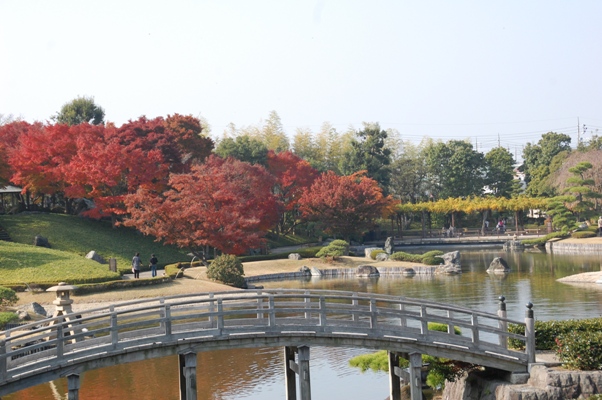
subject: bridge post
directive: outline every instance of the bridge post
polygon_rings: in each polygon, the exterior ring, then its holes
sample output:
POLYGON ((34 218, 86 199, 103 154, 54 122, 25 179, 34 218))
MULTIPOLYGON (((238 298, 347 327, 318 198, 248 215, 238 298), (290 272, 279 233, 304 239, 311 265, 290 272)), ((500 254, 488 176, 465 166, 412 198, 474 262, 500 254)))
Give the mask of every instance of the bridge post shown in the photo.
POLYGON ((180 400, 197 400, 197 389, 196 368, 197 364, 196 353, 189 352, 187 353, 178 355, 179 359, 180 394, 180 400))
POLYGON ((530 301, 526 305, 527 309, 525 317, 525 325, 526 347, 526 352, 528 356, 528 363, 535 363, 536 359, 535 331, 534 324, 534 314, 532 309, 533 305, 530 301))
POLYGON ((0 340, 0 381, 4 382, 6 380, 7 370, 6 346, 6 342, 4 340, 0 340))
POLYGON ((401 400, 401 380, 398 374, 399 368, 399 363, 400 355, 397 353, 389 351, 388 353, 389 375, 390 393, 389 400, 401 400))
MULTIPOLYGON (((505 300, 505 296, 499 296, 499 308, 497 313, 499 318, 506 319, 507 315, 505 300)), ((508 341, 506 336, 499 334, 499 343, 501 347, 507 348, 508 341)), ((499 329, 505 332, 508 332, 508 326, 507 321, 499 321, 499 329)))
POLYGON ((289 346, 285 346, 284 349, 285 376, 286 396, 286 400, 297 400, 296 391, 296 377, 295 366, 296 368, 295 359, 295 348, 289 346))
POLYGON ((410 366, 409 364, 410 382, 411 396, 411 400, 422 400, 422 379, 421 375, 422 361, 422 353, 410 353, 409 356, 410 366))
POLYGON ((309 346, 299 346, 298 349, 299 373, 300 400, 311 400, 310 370, 309 368, 310 350, 309 346))
POLYGON ((80 377, 79 374, 71 374, 67 376, 68 384, 68 400, 78 400, 79 396, 80 381, 80 377))

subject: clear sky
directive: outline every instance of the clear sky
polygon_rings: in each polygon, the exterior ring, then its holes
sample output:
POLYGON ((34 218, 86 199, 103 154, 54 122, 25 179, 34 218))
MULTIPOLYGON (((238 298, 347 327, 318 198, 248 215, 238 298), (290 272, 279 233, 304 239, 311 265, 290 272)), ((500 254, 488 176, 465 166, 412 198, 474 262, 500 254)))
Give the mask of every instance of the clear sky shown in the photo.
POLYGON ((211 126, 213 136, 219 136, 230 122, 240 127, 257 124, 275 109, 290 137, 299 126, 317 131, 326 120, 342 132, 351 125, 358 129, 364 120, 398 130, 403 138, 417 142, 424 136, 442 140, 470 138, 483 152, 499 143, 520 155, 525 142, 536 142, 544 132, 553 131, 570 134, 576 144, 578 121, 587 127, 586 135, 602 126, 602 1, 508 0, 504 1, 304 0, 179 1, 122 0, 0 0, 0 113, 21 116, 27 121, 48 120, 62 105, 78 96, 91 96, 106 110, 106 119, 118 125, 145 114, 149 118, 176 113, 203 116, 211 126))

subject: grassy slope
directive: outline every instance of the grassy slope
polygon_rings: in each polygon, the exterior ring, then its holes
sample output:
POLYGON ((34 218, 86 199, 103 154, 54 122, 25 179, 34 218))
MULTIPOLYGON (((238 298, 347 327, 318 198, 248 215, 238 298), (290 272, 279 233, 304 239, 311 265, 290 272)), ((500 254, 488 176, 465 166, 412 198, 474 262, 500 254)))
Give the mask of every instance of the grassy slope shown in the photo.
MULTIPOLYGON (((153 238, 138 234, 135 230, 121 227, 115 229, 111 227, 109 223, 90 220, 68 215, 57 214, 31 213, 32 214, 0 215, 0 223, 7 231, 14 242, 29 245, 20 249, 19 260, 27 260, 31 257, 40 257, 32 254, 40 250, 32 245, 35 235, 42 235, 48 239, 53 249, 69 253, 61 257, 66 260, 74 256, 73 260, 81 260, 81 266, 87 265, 88 261, 84 257, 89 251, 94 250, 107 260, 113 257, 117 259, 117 265, 120 272, 129 271, 131 260, 135 252, 140 252, 145 267, 147 267, 151 253, 155 253, 159 259, 159 265, 189 260, 186 251, 154 242, 153 238)), ((3 261, 0 265, 0 282, 3 281, 4 270, 5 266, 3 261)), ((6 248, 0 248, 0 258, 4 253, 6 248)), ((35 264, 26 265, 22 267, 35 267, 35 264)), ((77 265, 76 261, 69 261, 69 265, 73 262, 77 265)), ((56 275, 51 274, 53 281, 56 275)), ((101 267, 108 270, 107 265, 101 267)), ((40 275, 41 280, 46 280, 40 275)))
POLYGON ((37 283, 46 284, 56 284, 62 281, 70 283, 90 283, 120 279, 120 274, 109 271, 107 265, 102 265, 96 262, 68 252, 21 244, 0 241, 0 283, 4 285, 13 285, 37 283))

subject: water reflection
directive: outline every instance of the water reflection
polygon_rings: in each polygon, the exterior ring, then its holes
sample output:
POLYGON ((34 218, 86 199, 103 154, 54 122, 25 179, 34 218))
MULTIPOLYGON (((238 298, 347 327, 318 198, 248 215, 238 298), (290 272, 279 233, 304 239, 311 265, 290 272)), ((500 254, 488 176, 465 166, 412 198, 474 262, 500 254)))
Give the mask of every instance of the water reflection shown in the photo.
MULTIPOLYGON (((535 318, 541 320, 597 317, 602 315, 602 285, 569 285, 558 283, 556 279, 573 274, 600 270, 600 255, 559 255, 540 253, 508 253, 498 249, 461 249, 463 275, 445 276, 382 277, 374 279, 314 279, 262 283, 267 288, 311 288, 358 291, 428 299, 491 312, 497 311, 499 296, 506 296, 509 319, 524 319, 525 303, 534 302, 535 318), (506 275, 490 275, 485 272, 491 261, 498 256, 504 257, 513 271, 506 275)), ((284 380, 281 348, 261 348, 207 352, 198 354, 198 399, 250 399, 275 400, 284 398, 284 380)), ((178 400, 177 357, 169 357, 85 372, 79 398, 90 400, 120 399, 134 395, 140 399, 178 400)), ((348 359, 371 350, 358 349, 313 347, 311 351, 312 397, 316 399, 384 399, 388 394, 388 380, 384 373, 362 373, 348 366, 348 359)), ((59 380, 4 397, 3 400, 47 400, 66 399, 66 381, 59 380)))

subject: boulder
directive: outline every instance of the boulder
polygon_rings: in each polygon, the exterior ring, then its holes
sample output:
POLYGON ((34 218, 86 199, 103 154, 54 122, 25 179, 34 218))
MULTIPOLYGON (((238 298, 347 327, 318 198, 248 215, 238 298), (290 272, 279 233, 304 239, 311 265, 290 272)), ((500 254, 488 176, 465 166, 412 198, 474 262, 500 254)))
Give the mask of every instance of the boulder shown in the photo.
POLYGON ((361 265, 357 267, 356 276, 359 277, 371 277, 380 276, 380 274, 377 268, 371 265, 361 265))
POLYGON ((434 272, 434 274, 443 274, 450 275, 461 274, 462 272, 461 267, 458 265, 447 264, 445 265, 441 265, 436 268, 434 272))
POLYGON ((489 267, 487 270, 487 273, 496 273, 494 274, 503 273, 507 273, 511 270, 508 264, 504 259, 500 257, 495 257, 497 258, 494 258, 489 267))
POLYGON ((51 248, 48 239, 40 235, 36 235, 34 238, 34 241, 33 245, 35 246, 42 247, 51 248))
POLYGON ((415 269, 410 267, 407 267, 409 268, 405 268, 402 272, 402 275, 411 276, 415 275, 416 273, 415 269))
POLYGON ((311 275, 311 271, 309 267, 305 266, 302 266, 299 270, 299 272, 301 272, 306 275, 311 275))
POLYGON ((315 267, 311 267, 310 272, 312 276, 323 276, 322 271, 315 267))
POLYGON ((388 236, 385 242, 384 249, 386 253, 386 254, 391 255, 393 250, 393 238, 388 236))
POLYGON ((18 307, 18 312, 24 312, 30 314, 34 314, 43 317, 47 317, 48 313, 45 308, 38 303, 36 302, 31 302, 33 303, 23 305, 18 307))
POLYGON ((104 258, 94 251, 90 251, 85 257, 88 259, 90 259, 97 262, 101 264, 106 264, 106 262, 104 259, 104 258))
POLYGON ((385 253, 378 253, 376 256, 376 261, 387 261, 389 258, 389 254, 385 253))
POLYGON ((444 261, 444 265, 460 265, 460 260, 461 256, 459 251, 455 251, 453 252, 449 252, 442 255, 441 256, 441 257, 444 261))
POLYGON ((21 310, 16 312, 17 315, 19 320, 22 321, 27 321, 31 320, 31 318, 28 312, 23 310, 21 310))

